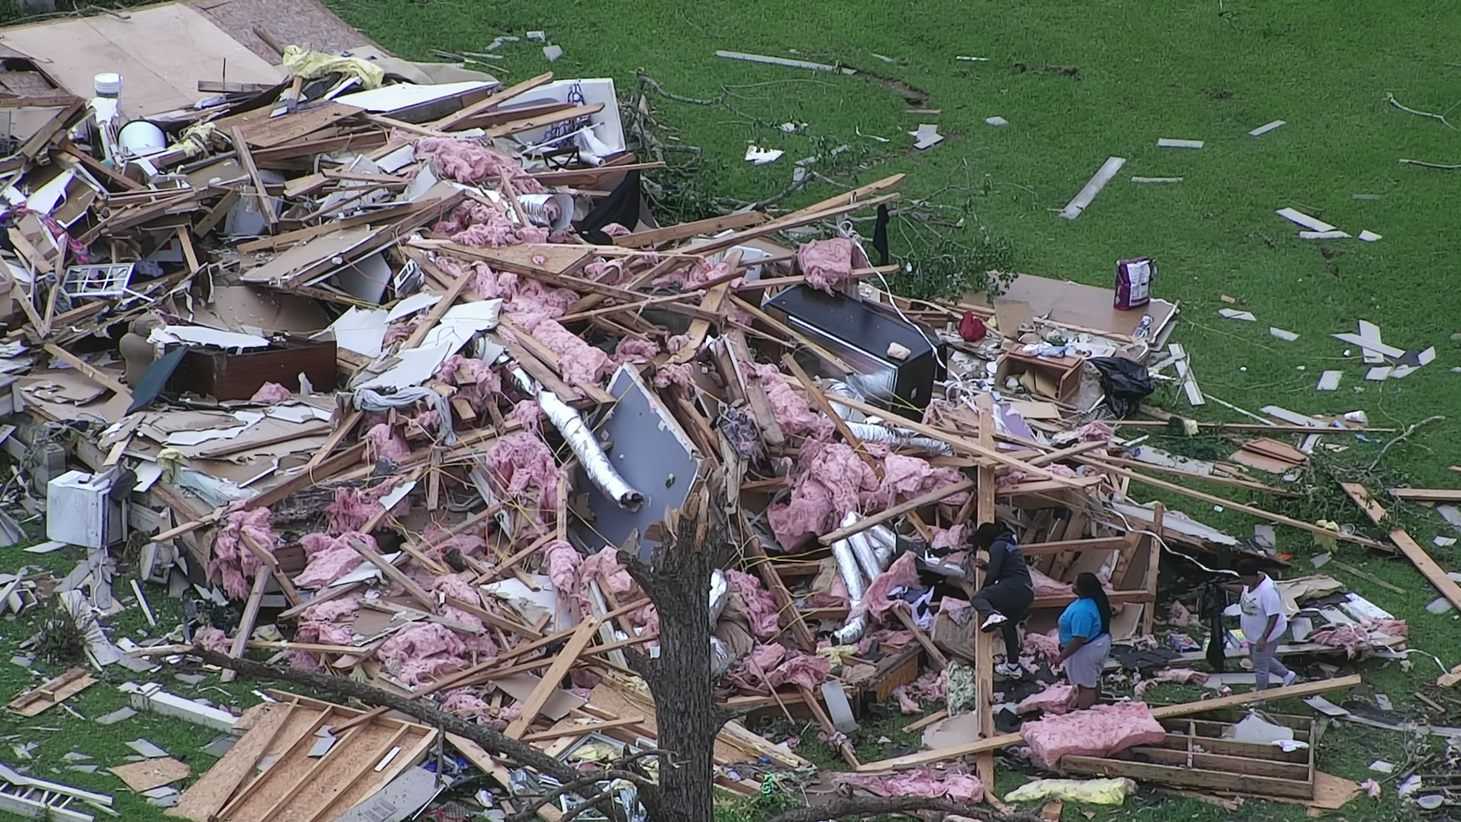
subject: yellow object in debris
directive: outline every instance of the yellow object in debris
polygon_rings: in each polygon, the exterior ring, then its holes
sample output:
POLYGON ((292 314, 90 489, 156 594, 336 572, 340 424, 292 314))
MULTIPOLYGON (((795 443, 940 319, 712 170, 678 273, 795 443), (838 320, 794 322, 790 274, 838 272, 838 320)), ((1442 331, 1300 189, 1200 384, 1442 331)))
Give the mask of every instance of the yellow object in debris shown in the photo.
POLYGON ((1135 781, 1125 778, 1100 778, 1087 780, 1059 779, 1036 779, 1004 795, 1004 802, 1042 801, 1052 799, 1090 804, 1121 805, 1136 788, 1135 781))
MULTIPOLYGON (((1316 546, 1326 550, 1335 550, 1337 547, 1337 540, 1333 537, 1315 533, 1313 539, 1316 546)), ((1322 520, 1315 520, 1315 525, 1328 531, 1331 531, 1336 533, 1340 532, 1340 526, 1336 521, 1322 520)))
POLYGON ((385 73, 380 66, 358 57, 343 57, 290 45, 285 48, 281 64, 295 75, 308 80, 331 74, 349 74, 360 80, 363 90, 377 88, 382 84, 385 73))

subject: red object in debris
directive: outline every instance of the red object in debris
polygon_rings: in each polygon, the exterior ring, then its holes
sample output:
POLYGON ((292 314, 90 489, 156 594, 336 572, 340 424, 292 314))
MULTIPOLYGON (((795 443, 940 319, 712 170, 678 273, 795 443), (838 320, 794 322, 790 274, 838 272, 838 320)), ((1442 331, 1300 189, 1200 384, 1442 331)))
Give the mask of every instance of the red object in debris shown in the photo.
POLYGON ((987 335, 987 328, 984 322, 972 312, 966 311, 959 324, 959 333, 966 342, 979 342, 987 335))

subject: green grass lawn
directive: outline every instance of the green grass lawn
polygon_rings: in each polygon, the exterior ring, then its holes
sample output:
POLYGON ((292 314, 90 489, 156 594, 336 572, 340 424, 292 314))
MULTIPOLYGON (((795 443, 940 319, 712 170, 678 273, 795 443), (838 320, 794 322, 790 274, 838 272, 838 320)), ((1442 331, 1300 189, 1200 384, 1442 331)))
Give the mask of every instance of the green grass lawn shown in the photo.
MULTIPOLYGON (((687 145, 703 147, 703 194, 758 201, 787 188, 795 159, 821 154, 813 169, 845 186, 904 171, 904 201, 928 199, 921 216, 894 224, 893 252, 918 257, 942 239, 973 246, 981 230, 1008 244, 1014 270, 1107 285, 1115 259, 1147 253, 1161 265, 1157 294, 1183 303, 1178 333, 1206 393, 1251 410, 1272 403, 1300 412, 1367 411, 1373 424, 1401 427, 1433 415, 1446 415, 1389 452, 1383 477, 1424 486, 1455 486, 1461 423, 1456 417, 1461 347, 1450 336, 1460 330, 1454 201, 1461 173, 1399 165, 1399 158, 1461 163, 1461 133, 1436 120, 1400 112, 1385 101, 1388 93, 1414 109, 1445 113, 1461 102, 1461 7, 1453 4, 1280 4, 1238 0, 1182 4, 1114 2, 1020 4, 942 0, 919 3, 635 3, 333 0, 331 7, 386 47, 409 58, 433 59, 432 50, 482 51, 495 36, 542 28, 566 53, 550 67, 535 44, 513 43, 500 49, 503 79, 513 83, 551 68, 559 76, 612 76, 629 95, 641 70, 677 96, 718 101, 705 106, 655 96, 656 115, 687 145), (1387 343, 1407 349, 1436 345, 1438 359, 1402 381, 1363 382, 1364 365, 1328 334, 1352 330, 1358 318, 1378 323, 1387 343), (909 116, 904 100, 880 80, 717 60, 716 48, 848 64, 925 91, 937 115, 909 116), (1274 209, 1295 207, 1354 233, 1366 228, 1384 236, 1378 243, 1302 241, 1274 209), (1129 158, 1121 174, 1074 223, 1055 214, 1110 154, 1129 158), (935 121, 948 139, 930 152, 914 152, 906 132, 935 121), (1221 294, 1237 298, 1260 322, 1242 324, 1217 317, 1221 294), (749 143, 786 150, 780 162, 754 168, 740 159, 749 143), (1340 391, 1317 394, 1312 388, 1323 369, 1344 370, 1340 391), (1201 151, 1158 149, 1159 136, 1205 140, 1201 151), (1184 177, 1169 187, 1132 185, 1131 175, 1184 177), (1246 131, 1276 118, 1288 125, 1257 139, 1246 131), (1270 324, 1300 334, 1291 344, 1268 336, 1270 324), (983 124, 993 114, 1010 120, 1006 129, 983 124)), ((145 714, 104 729, 53 708, 34 722, 0 717, 0 761, 13 761, 8 745, 39 738, 34 770, 43 777, 115 795, 123 820, 161 818, 109 775, 65 771, 60 755, 79 749, 103 767, 122 763, 126 740, 146 737, 202 772, 213 760, 198 751, 215 733, 145 714)), ((1423 611, 1435 593, 1409 565, 1342 547, 1337 555, 1404 589, 1403 596, 1333 573, 1411 624, 1411 645, 1457 663, 1457 621, 1423 611)), ((1338 725, 1325 736, 1318 755, 1323 770, 1359 781, 1372 758, 1400 759, 1399 735, 1338 725)), ((1418 654, 1410 672, 1393 663, 1362 663, 1367 685, 1355 695, 1383 692, 1418 718, 1423 707, 1412 694, 1439 671, 1418 654)), ((1146 790, 1120 811, 1098 811, 1098 818, 1227 819, 1228 811, 1146 790)), ((33 613, 0 621, 0 695, 34 684, 32 676, 6 660, 37 627, 33 613)), ((902 717, 875 722, 857 739, 865 759, 893 755, 916 742, 899 734, 902 717)), ((108 670, 106 680, 67 704, 89 719, 126 703, 114 686, 132 677, 108 670)), ((238 705, 251 703, 250 684, 188 686, 164 674, 158 679, 178 694, 238 705)), ((1359 524, 1359 515, 1326 483, 1317 497, 1285 510, 1359 524)), ((1413 535, 1447 568, 1461 567, 1456 550, 1431 547, 1439 521, 1414 508, 1401 511, 1413 535)), ((1344 810, 1344 818, 1391 819, 1411 814, 1387 783, 1380 803, 1362 798, 1344 810)), ((1244 536, 1253 520, 1167 495, 1168 504, 1244 536)), ((8 548, 2 567, 45 564, 61 576, 79 559, 79 549, 41 559, 8 548)), ((1327 458, 1341 473, 1370 463, 1382 438, 1327 458)), ((1279 529, 1283 548, 1294 553, 1297 574, 1316 550, 1305 534, 1279 529)), ((1301 808, 1249 802, 1244 819, 1301 819, 1301 808)), ((155 586, 147 591, 164 627, 177 624, 177 610, 155 586)), ((777 205, 797 206, 838 190, 820 181, 777 205)), ((134 635, 146 624, 132 610, 112 625, 113 636, 134 635)), ((832 768, 841 764, 806 735, 803 753, 832 768)), ((1006 766, 996 788, 1003 794, 1024 778, 1006 766)), ((1164 687, 1153 698, 1178 702, 1192 693, 1164 687)), ((1242 420, 1212 403, 1202 417, 1242 420)), ((1085 818, 1069 804, 1064 819, 1085 818)))

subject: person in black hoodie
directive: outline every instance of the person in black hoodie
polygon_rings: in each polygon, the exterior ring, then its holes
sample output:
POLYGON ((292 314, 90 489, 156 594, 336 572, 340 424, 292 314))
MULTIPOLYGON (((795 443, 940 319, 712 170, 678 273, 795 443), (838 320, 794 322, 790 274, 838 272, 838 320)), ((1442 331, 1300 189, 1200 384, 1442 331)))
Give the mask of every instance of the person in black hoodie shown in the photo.
POLYGON ((1002 631, 1006 649, 1005 662, 996 667, 996 672, 1009 677, 1019 677, 1022 672, 1019 663, 1021 645, 1017 624, 1026 617, 1034 596, 1030 572, 1013 533, 1002 524, 992 522, 979 525, 973 537, 975 564, 985 570, 983 585, 970 602, 982 620, 980 631, 991 632, 997 628, 1002 631), (988 551, 988 560, 976 557, 981 550, 988 551))

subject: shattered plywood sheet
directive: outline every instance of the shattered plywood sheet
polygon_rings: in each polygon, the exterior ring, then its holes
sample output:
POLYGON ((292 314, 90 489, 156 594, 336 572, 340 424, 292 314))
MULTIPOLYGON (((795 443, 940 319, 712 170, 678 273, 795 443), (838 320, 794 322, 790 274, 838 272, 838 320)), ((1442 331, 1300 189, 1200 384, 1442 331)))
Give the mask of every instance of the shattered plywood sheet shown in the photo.
POLYGON ((187 764, 170 757, 150 759, 108 769, 124 782, 135 792, 141 793, 182 780, 190 775, 191 770, 187 764))
POLYGON ((420 759, 436 740, 437 732, 431 728, 378 715, 340 733, 328 753, 316 759, 309 756, 320 728, 343 726, 366 712, 276 691, 282 701, 257 718, 254 725, 207 773, 188 789, 170 815, 202 822, 262 822, 285 818, 313 819, 328 818, 362 802, 420 759), (263 769, 257 778, 243 784, 256 765, 263 769))
MULTIPOLYGON (((1155 297, 1139 311, 1123 311, 1113 308, 1112 289, 1026 274, 1018 274, 999 300, 1025 302, 1033 315, 1094 330, 1129 336, 1133 334, 1145 314, 1152 317, 1150 338, 1157 338, 1164 327, 1175 318, 1177 309, 1175 304, 1155 297)), ((971 292, 963 296, 963 301, 976 305, 988 305, 992 302, 981 292, 971 292)))
POLYGON ((66 672, 20 694, 7 705, 7 709, 26 717, 32 717, 64 701, 75 694, 95 683, 94 679, 82 668, 73 668, 66 672))
POLYGON ((5 28, 2 33, 7 46, 46 63, 48 71, 70 92, 85 99, 93 95, 93 78, 99 73, 116 72, 125 78, 125 96, 130 107, 149 113, 191 107, 198 98, 197 81, 222 76, 227 63, 227 79, 236 82, 278 83, 283 78, 278 68, 249 51, 193 7, 180 3, 167 4, 129 10, 126 14, 68 18, 5 28))

